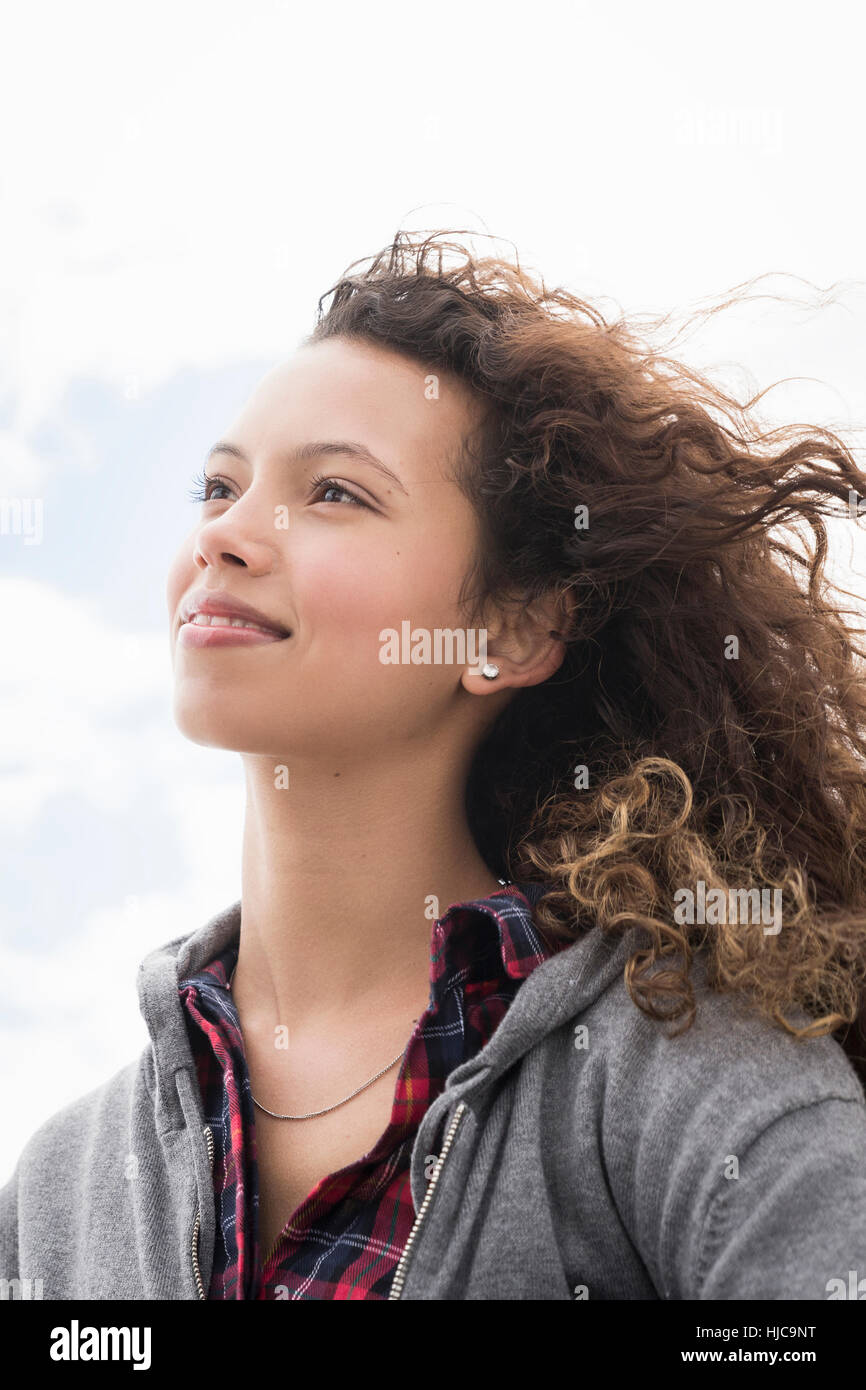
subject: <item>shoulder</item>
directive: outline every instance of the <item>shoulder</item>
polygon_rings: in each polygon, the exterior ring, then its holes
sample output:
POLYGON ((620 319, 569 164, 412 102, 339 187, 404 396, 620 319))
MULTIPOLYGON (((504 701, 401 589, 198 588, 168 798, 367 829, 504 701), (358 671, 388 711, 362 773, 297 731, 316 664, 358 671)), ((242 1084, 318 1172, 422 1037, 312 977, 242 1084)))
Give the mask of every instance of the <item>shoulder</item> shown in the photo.
POLYGON ((96 1142, 101 1157, 109 1147, 128 1145, 134 1093, 137 1085, 145 1087, 148 1095, 153 1093, 153 1066, 151 1050, 148 1045, 137 1058, 131 1061, 106 1080, 58 1110, 40 1125, 27 1140, 21 1151, 16 1170, 19 1182, 56 1183, 59 1173, 94 1159, 96 1142))
MULTIPOLYGON (((608 1100, 632 1110, 638 1096, 644 1116, 648 1108, 672 1113, 696 1102, 708 1111, 726 1095, 733 1099, 744 1126, 754 1117, 766 1122, 771 1113, 833 1097, 866 1106, 863 1089, 840 1044, 830 1036, 800 1039, 760 1014, 744 996, 720 992, 708 986, 706 959, 698 952, 691 973, 697 1013, 688 1030, 673 1036, 679 1025, 649 1018, 632 1000, 621 971, 586 1011, 573 1017, 568 1025, 575 1061, 601 1069, 605 1075, 608 1100)), ((793 1011, 788 1019, 800 1028, 810 1021, 803 1011, 793 1011)))
POLYGON ((55 1112, 33 1132, 21 1149, 13 1174, 0 1191, 0 1271, 9 1279, 37 1277, 45 1281, 46 1297, 66 1297, 85 1287, 103 1290, 82 1296, 125 1296, 117 1290, 128 1285, 135 1288, 135 1198, 131 1184, 150 1151, 155 1125, 152 1061, 147 1050, 100 1084, 55 1112))
MULTIPOLYGON (((689 1030, 671 1037, 671 1025, 648 1018, 633 1002, 620 972, 581 1014, 572 1018, 559 1039, 556 1078, 573 1100, 561 1118, 558 1150, 604 1175, 603 1185, 664 1297, 778 1297, 782 1285, 791 1297, 824 1297, 825 1284, 854 1250, 866 1255, 866 1097, 843 1048, 830 1036, 800 1040, 761 1016, 743 997, 714 991, 707 984, 705 962, 696 957, 692 976, 698 1012, 689 1030)), ((791 1014, 790 1021, 802 1027, 806 1014, 791 1014)))

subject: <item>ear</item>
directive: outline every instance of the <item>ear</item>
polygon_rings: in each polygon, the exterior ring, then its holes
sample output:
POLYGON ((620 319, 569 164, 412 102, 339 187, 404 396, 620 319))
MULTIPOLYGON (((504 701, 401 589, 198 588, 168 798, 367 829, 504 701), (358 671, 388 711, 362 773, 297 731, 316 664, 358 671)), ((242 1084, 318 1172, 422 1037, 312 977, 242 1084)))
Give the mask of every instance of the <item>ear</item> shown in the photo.
POLYGON ((487 695, 539 684, 548 679, 561 666, 566 650, 565 640, 560 636, 572 607, 571 596, 550 591, 540 598, 527 602, 519 600, 499 601, 491 628, 483 629, 487 633, 486 652, 477 666, 465 668, 460 683, 469 693, 487 695), (497 673, 492 679, 481 673, 485 665, 490 669, 496 668, 497 673))

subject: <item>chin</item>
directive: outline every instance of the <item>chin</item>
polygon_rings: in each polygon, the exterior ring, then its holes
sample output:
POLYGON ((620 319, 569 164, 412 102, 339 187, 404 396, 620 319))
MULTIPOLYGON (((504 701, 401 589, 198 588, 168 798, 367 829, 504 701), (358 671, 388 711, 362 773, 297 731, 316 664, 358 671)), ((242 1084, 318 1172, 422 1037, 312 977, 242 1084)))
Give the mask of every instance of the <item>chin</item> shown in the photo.
MULTIPOLYGON (((228 719, 224 704, 220 710, 217 696, 204 700, 200 694, 194 699, 179 692, 175 697, 172 712, 179 731, 194 744, 205 744, 214 748, 236 748, 236 737, 244 732, 238 728, 238 719, 228 719)), ((245 732, 249 736, 249 727, 245 732)))
POLYGON ((226 711, 224 696, 221 703, 216 695, 213 699, 192 698, 179 693, 174 698, 173 713, 174 722, 180 733, 191 742, 205 746, 217 747, 240 752, 266 752, 267 744, 257 739, 248 719, 241 714, 229 716, 226 711))

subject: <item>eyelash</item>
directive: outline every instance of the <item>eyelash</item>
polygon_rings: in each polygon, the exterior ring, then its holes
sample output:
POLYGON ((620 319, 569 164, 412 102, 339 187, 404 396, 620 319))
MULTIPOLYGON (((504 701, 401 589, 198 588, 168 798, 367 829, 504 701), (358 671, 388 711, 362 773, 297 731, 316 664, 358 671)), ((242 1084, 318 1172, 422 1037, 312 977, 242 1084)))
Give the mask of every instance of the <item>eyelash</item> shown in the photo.
MULTIPOLYGON (((227 500, 225 499, 214 499, 210 490, 213 486, 228 490, 229 485, 218 477, 209 477, 203 468, 194 480, 194 486, 188 495, 193 503, 205 503, 212 500, 227 500)), ((334 489, 353 499, 348 505, 357 505, 372 510, 370 506, 337 479, 316 474, 310 481, 313 492, 322 488, 334 489)))

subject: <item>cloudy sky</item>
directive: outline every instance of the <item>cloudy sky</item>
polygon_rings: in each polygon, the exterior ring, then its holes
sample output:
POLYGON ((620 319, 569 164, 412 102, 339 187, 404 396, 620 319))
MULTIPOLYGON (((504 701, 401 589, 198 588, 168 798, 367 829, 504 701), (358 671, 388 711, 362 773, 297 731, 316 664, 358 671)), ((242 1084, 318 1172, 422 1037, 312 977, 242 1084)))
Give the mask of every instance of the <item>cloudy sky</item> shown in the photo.
MULTIPOLYGON (((241 767, 237 756, 188 744, 172 725, 165 585, 168 564, 195 517, 187 492, 205 454, 266 368, 290 353, 313 324, 317 299, 351 261, 376 251, 400 228, 471 227, 517 245, 522 262, 613 311, 683 313, 760 274, 762 291, 796 297, 792 307, 758 298, 691 339, 681 354, 744 394, 791 377, 766 400, 765 417, 833 425, 863 445, 865 322, 862 55, 846 3, 761 5, 481 3, 323 5, 148 0, 148 5, 27 0, 0 25, 0 502, 16 500, 42 534, 8 525, 0 536, 0 880, 0 1038, 6 1115, 0 1142, 0 1183, 37 1124, 128 1062, 146 1042, 134 984, 137 965, 148 949, 192 929, 240 895, 241 767)), ((844 521, 834 528, 838 574, 863 588, 863 537, 844 521)))

